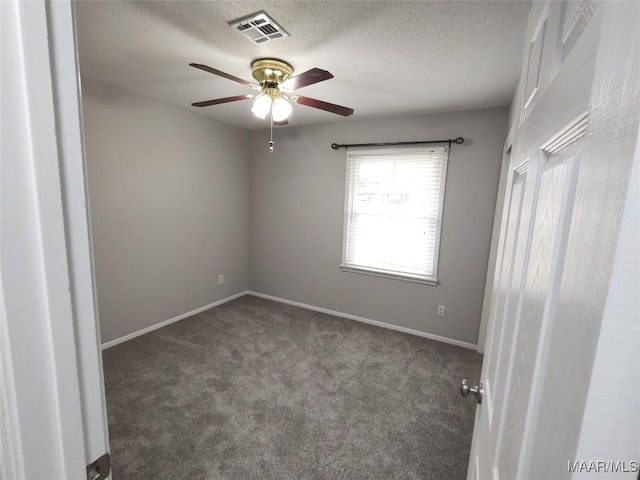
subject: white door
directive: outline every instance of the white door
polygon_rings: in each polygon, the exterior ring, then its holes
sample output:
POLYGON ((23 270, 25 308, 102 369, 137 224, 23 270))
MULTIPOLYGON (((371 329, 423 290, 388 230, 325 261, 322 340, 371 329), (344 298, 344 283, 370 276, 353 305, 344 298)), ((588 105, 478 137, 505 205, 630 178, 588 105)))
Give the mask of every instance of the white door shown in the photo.
MULTIPOLYGON (((70 1, 57 2, 6 0, 0 2, 2 44, 2 169, 0 301, 0 425, 0 478, 13 479, 87 479, 87 465, 108 452, 108 441, 104 391, 96 314, 87 200, 85 185, 79 98, 79 86, 72 5, 70 1)), ((106 472, 106 465, 102 465, 100 479, 106 472)))
POLYGON ((483 391, 482 403, 478 406, 468 473, 468 479, 549 479, 570 478, 569 462, 575 462, 589 382, 609 282, 612 262, 638 131, 638 27, 640 12, 638 3, 583 1, 534 3, 530 15, 520 88, 521 104, 511 153, 482 377, 483 391))

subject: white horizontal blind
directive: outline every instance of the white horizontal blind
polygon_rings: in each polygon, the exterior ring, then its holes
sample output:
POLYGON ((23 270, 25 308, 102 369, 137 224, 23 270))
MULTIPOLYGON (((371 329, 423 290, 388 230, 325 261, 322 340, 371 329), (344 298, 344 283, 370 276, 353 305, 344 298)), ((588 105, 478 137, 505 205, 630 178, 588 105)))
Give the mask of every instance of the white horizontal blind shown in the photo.
POLYGON ((345 214, 345 232, 342 268, 430 283, 437 283, 437 271, 448 155, 448 147, 411 147, 407 148, 383 148, 363 150, 349 150, 347 156, 347 192, 345 214))

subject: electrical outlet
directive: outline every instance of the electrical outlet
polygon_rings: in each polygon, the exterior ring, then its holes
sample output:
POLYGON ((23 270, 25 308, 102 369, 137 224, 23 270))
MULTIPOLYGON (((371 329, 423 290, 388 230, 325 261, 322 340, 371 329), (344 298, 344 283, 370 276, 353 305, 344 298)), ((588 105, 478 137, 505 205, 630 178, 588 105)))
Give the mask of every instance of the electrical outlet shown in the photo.
POLYGON ((218 284, 221 285, 224 283, 224 277, 223 275, 219 275, 218 278, 218 284))
POLYGON ((438 305, 437 310, 437 315, 440 316, 445 316, 445 306, 443 305, 438 305))

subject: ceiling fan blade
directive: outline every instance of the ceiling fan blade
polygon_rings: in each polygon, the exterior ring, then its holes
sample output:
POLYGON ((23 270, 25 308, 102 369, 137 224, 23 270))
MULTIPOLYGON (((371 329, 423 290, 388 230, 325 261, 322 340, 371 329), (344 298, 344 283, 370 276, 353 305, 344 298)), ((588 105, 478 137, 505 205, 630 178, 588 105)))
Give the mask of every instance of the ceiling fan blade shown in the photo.
POLYGON ((236 82, 255 89, 260 90, 260 86, 256 84, 234 76, 213 68, 206 65, 194 63, 188 64, 191 66, 207 72, 236 82))
POLYGON ((290 90, 294 90, 317 83, 333 78, 333 75, 328 71, 317 68, 312 68, 312 69, 291 78, 282 83, 280 86, 285 89, 290 90))
POLYGON ((303 105, 323 110, 343 116, 349 116, 353 114, 354 110, 350 108, 334 104, 311 98, 302 96, 298 96, 295 99, 296 102, 303 105))
POLYGON ((192 103, 192 106, 197 107, 205 107, 225 103, 243 100, 249 99, 254 97, 251 95, 240 95, 236 96, 228 97, 211 100, 192 103))

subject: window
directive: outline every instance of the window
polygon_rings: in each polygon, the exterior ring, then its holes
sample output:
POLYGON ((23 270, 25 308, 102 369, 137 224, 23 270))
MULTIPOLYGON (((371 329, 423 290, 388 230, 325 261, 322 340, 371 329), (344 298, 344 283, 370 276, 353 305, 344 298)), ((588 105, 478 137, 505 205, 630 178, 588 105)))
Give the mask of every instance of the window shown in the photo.
POLYGON ((411 147, 407 148, 383 148, 363 150, 349 150, 347 154, 347 165, 345 221, 342 270, 396 278, 435 285, 437 281, 438 258, 448 154, 448 147, 411 147))

